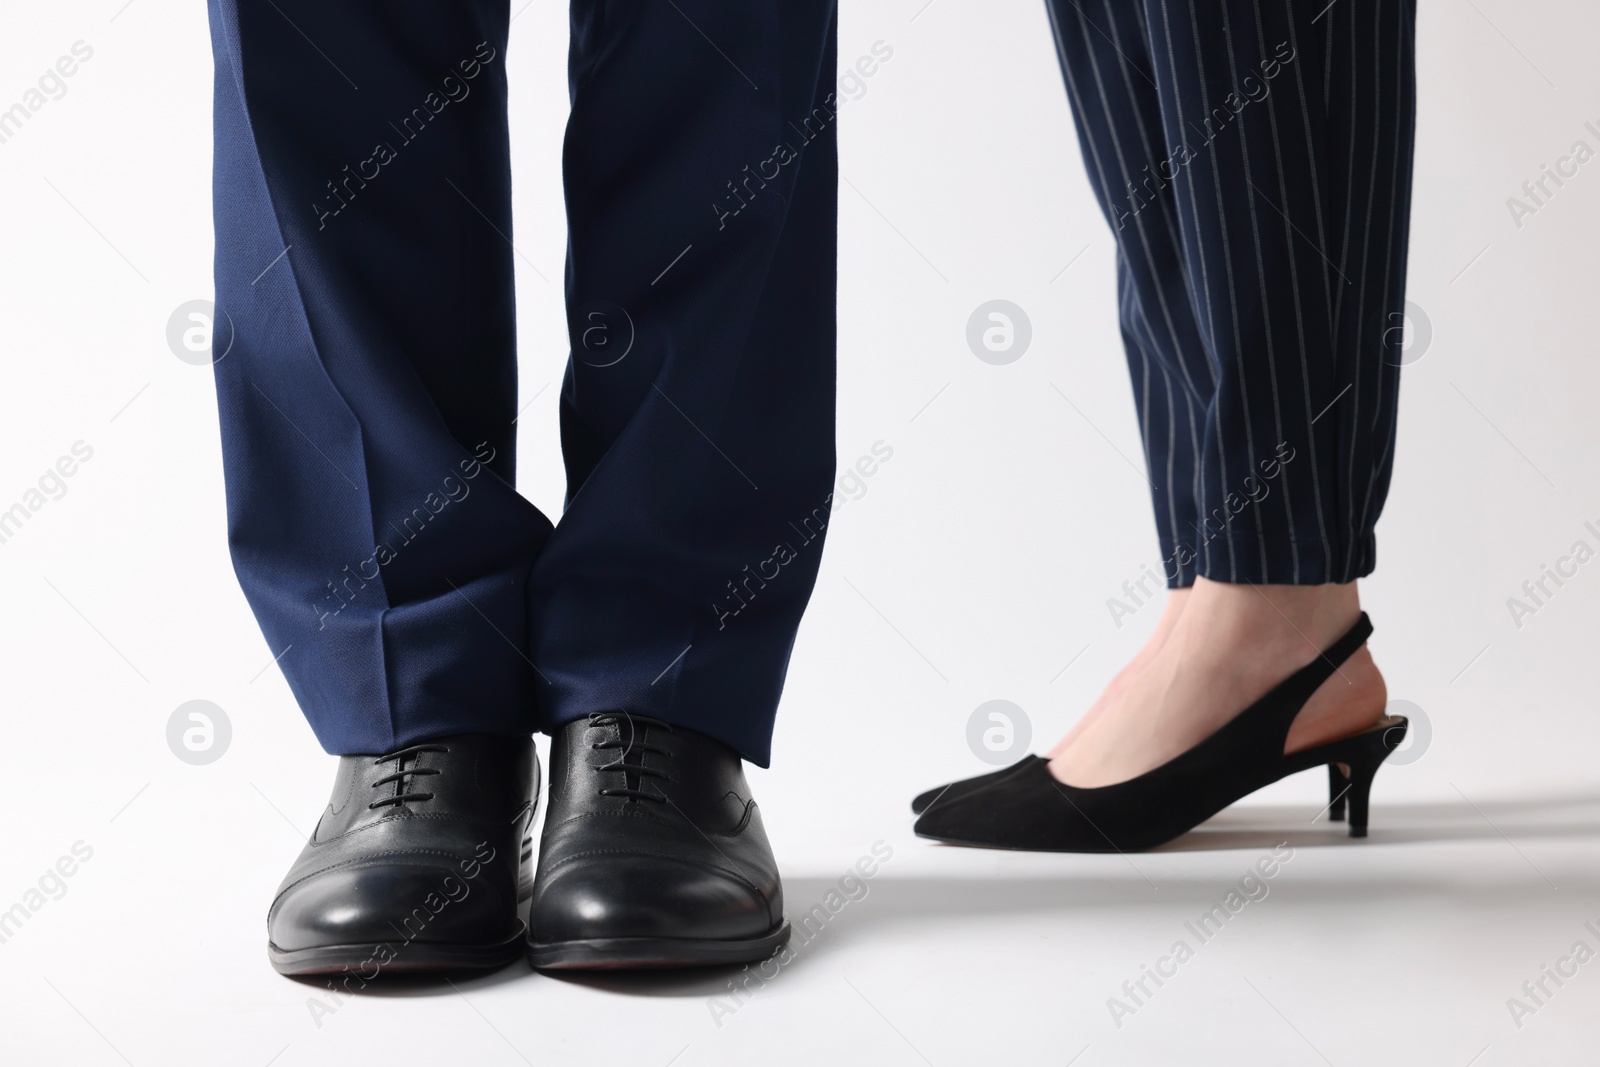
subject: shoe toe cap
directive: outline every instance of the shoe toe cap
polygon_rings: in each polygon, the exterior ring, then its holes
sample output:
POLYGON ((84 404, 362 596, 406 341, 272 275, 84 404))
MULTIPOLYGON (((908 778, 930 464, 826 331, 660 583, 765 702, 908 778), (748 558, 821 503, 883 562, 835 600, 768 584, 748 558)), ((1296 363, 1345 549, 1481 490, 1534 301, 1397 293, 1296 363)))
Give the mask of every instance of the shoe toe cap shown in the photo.
POLYGON ((771 899, 737 873, 689 860, 662 856, 609 854, 572 859, 540 878, 531 909, 531 937, 537 942, 638 938, 735 940, 761 937, 770 931, 782 906, 774 885, 771 899))
POLYGON ((938 787, 923 792, 914 797, 911 803, 912 814, 920 815, 932 804, 948 791, 953 784, 938 787))
POLYGON ((1032 795, 1020 796, 1001 783, 948 795, 924 810, 914 823, 914 831, 918 836, 951 843, 992 847, 1030 849, 1055 847, 1055 837, 1075 829, 1072 809, 1060 797, 1047 792, 1041 797, 1032 795))
POLYGON ((289 951, 334 945, 387 944, 401 951, 407 943, 490 944, 515 936, 517 925, 514 902, 506 891, 484 877, 469 878, 449 866, 406 862, 377 862, 329 869, 311 875, 282 890, 269 913, 269 938, 276 948, 289 951))
POLYGON ((1039 761, 1039 757, 1029 754, 1015 763, 997 770, 964 779, 956 780, 917 795, 911 803, 912 814, 921 815, 936 804, 941 804, 1007 779, 1024 770, 1031 764, 1039 761))
POLYGON ((920 836, 944 840, 967 840, 981 838, 994 831, 984 806, 971 804, 966 797, 959 795, 947 795, 934 805, 924 807, 913 825, 914 832, 920 836))

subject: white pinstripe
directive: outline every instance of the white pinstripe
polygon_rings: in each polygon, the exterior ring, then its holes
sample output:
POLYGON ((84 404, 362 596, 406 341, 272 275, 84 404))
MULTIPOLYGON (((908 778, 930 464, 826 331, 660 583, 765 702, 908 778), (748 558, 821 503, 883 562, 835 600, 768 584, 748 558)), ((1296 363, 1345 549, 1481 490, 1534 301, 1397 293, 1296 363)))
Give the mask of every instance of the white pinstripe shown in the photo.
MULTIPOLYGON (((1183 346, 1178 342, 1158 270, 1144 241, 1149 277, 1156 280, 1162 311, 1173 346, 1171 355, 1183 372, 1189 387, 1184 396, 1194 455, 1198 456, 1198 439, 1195 426, 1194 405, 1197 396, 1183 346)), ((1141 140, 1148 152, 1153 145, 1157 154, 1155 161, 1159 178, 1159 160, 1167 158, 1165 140, 1152 141, 1136 94, 1137 90, 1124 65, 1123 80, 1129 107, 1135 117, 1141 140)), ((1171 382, 1168 376, 1169 449, 1167 467, 1168 516, 1173 544, 1178 540, 1176 512, 1177 506, 1173 484, 1175 460, 1170 422, 1176 415, 1171 403, 1171 382)), ((1163 196, 1158 202, 1174 258, 1181 270, 1183 266, 1182 250, 1175 207, 1163 196)), ((1113 44, 1119 54, 1126 54, 1110 0, 1101 0, 1113 44)), ((1194 466, 1192 495, 1189 501, 1190 510, 1198 512, 1201 495, 1198 462, 1194 466)), ((1133 9, 1141 27, 1142 42, 1148 52, 1147 30, 1141 6, 1135 3, 1133 9)), ((1203 361, 1213 393, 1217 383, 1215 371, 1208 361, 1203 361)), ((1108 127, 1113 123, 1107 98, 1102 89, 1101 99, 1108 127)), ((1139 305, 1148 333, 1149 326, 1136 292, 1135 303, 1139 305)), ((1097 86, 1101 83, 1096 69, 1097 86)), ((1164 364, 1161 372, 1167 376, 1164 364)))
MULTIPOLYGON (((1132 178, 1116 129, 1094 49, 1088 49, 1088 57, 1105 121, 1105 126, 1111 139, 1124 185, 1131 184, 1132 178)), ((1181 367, 1183 347, 1179 342, 1163 288, 1157 285, 1157 296, 1171 342, 1171 350, 1180 361, 1181 367)), ((1158 277, 1144 222, 1141 217, 1145 212, 1140 211, 1132 215, 1150 272, 1150 277, 1158 277)), ((1071 95, 1074 100, 1082 100, 1082 93, 1068 65, 1064 67, 1073 90, 1071 95)), ((1087 37, 1087 18, 1074 0, 1074 7, 1078 11, 1081 32, 1087 37)), ((1101 172, 1102 185, 1110 189, 1104 178, 1104 170, 1097 147, 1094 151, 1096 169, 1101 172)), ((1189 387, 1196 397, 1203 395, 1195 385, 1185 365, 1185 376, 1189 387)), ((1085 126, 1089 126, 1088 116, 1079 110, 1085 126)), ((1060 28, 1056 26, 1058 48, 1061 47, 1060 28)), ((1214 373, 1208 393, 1215 388, 1216 381, 1214 373)), ((1134 103, 1130 90, 1130 107, 1134 103)))
MULTIPOLYGON (((1308 360, 1305 318, 1292 230, 1285 229, 1284 238, 1294 297, 1293 302, 1300 367, 1301 391, 1306 427, 1310 427, 1313 417, 1311 390, 1312 375, 1308 360)), ((1325 572, 1330 571, 1333 552, 1322 504, 1322 488, 1317 455, 1315 433, 1310 433, 1306 441, 1310 462, 1313 502, 1323 554, 1325 572)), ((1301 90, 1302 114, 1309 168, 1312 178, 1312 196, 1317 218, 1325 297, 1330 286, 1326 256, 1321 253, 1326 244, 1321 205, 1321 195, 1316 176, 1318 168, 1309 116, 1304 109, 1303 86, 1301 90)), ((1278 192, 1285 214, 1289 216, 1291 194, 1286 175, 1274 96, 1268 95, 1267 102, 1278 181, 1278 192)), ((1252 0, 1258 48, 1263 55, 1267 54, 1266 36, 1261 16, 1260 0, 1252 0)), ((1273 394, 1279 441, 1285 440, 1274 359, 1268 361, 1274 365, 1273 394)), ((1284 497, 1290 530, 1297 529, 1292 516, 1289 472, 1284 470, 1284 497)), ((1293 29, 1294 19, 1292 0, 1285 0, 1285 11, 1291 46, 1299 54, 1293 29)), ((1291 542, 1292 582, 1299 585, 1301 577, 1298 545, 1291 542)), ((1296 66, 1295 77, 1300 86, 1300 70, 1296 66)))
MULTIPOLYGON (((1276 345, 1258 219, 1253 192, 1247 123, 1240 122, 1238 129, 1240 156, 1247 184, 1253 193, 1245 195, 1250 220, 1258 284, 1261 294, 1261 321, 1266 343, 1266 360, 1276 435, 1279 442, 1285 439, 1279 396, 1280 390, 1277 374, 1276 345)), ((1225 41, 1231 84, 1240 84, 1231 28, 1224 17, 1223 36, 1225 41)), ((1266 551, 1266 538, 1260 509, 1252 509, 1257 531, 1257 546, 1261 561, 1261 573, 1268 573, 1270 569, 1266 551)), ((1282 472, 1284 491, 1277 495, 1283 501, 1288 529, 1294 529, 1291 495, 1288 489, 1288 470, 1282 472)), ((1291 540, 1292 573, 1297 583, 1299 574, 1298 546, 1291 540)), ((1299 299, 1298 278, 1293 274, 1294 262, 1291 256, 1290 264, 1297 314, 1299 299)), ((1275 113, 1268 109, 1275 141, 1277 136, 1275 113)), ((1257 470, 1253 450, 1250 455, 1250 471, 1257 470)), ((1242 379, 1243 379, 1243 353, 1239 352, 1242 379)), ((1246 425, 1252 421, 1247 409, 1246 425)), ((1273 102, 1269 93, 1267 103, 1273 102)))
MULTIPOLYGON (((1248 416, 1251 409, 1239 324, 1238 300, 1234 283, 1235 271, 1228 231, 1227 213, 1222 194, 1222 180, 1216 152, 1209 152, 1217 211, 1218 230, 1222 245, 1234 345, 1233 350, 1241 403, 1245 416, 1241 421, 1244 428, 1248 468, 1253 471, 1256 465, 1253 427, 1248 416)), ((1206 89, 1206 74, 1194 0, 1188 0, 1191 34, 1197 69, 1197 81, 1200 87, 1202 113, 1210 116, 1211 107, 1206 89)), ((1212 421, 1216 431, 1221 475, 1219 480, 1225 487, 1227 480, 1226 442, 1220 418, 1214 416, 1212 421)), ((1231 529, 1224 525, 1228 552, 1230 581, 1238 582, 1238 561, 1231 529)), ((1222 356, 1213 328, 1211 340, 1215 360, 1220 364, 1222 356)), ((1259 530, 1261 518, 1259 510, 1252 510, 1259 530)), ((1200 230, 1197 213, 1196 234, 1200 230)), ((1220 405, 1215 406, 1220 414, 1220 405)))

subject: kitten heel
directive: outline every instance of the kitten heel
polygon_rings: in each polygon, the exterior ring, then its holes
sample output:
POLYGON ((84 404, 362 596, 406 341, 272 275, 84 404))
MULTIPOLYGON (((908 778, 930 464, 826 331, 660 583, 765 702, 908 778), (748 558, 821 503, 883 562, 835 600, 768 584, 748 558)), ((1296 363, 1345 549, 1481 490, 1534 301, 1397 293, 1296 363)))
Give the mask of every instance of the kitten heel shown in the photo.
POLYGON ((1338 746, 1344 758, 1329 764, 1330 788, 1342 788, 1343 796, 1334 803, 1339 807, 1348 806, 1349 837, 1360 838, 1367 837, 1370 791, 1377 771, 1389 754, 1402 743, 1408 725, 1404 719, 1397 719, 1349 739, 1338 746))

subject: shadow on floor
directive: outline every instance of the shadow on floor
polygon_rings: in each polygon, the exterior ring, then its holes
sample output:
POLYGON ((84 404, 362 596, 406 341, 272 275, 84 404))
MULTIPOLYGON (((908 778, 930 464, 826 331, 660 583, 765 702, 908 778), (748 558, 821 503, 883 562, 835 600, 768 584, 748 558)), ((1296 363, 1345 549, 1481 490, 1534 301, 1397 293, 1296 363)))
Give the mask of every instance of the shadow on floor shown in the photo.
POLYGON ((1283 841, 1294 847, 1347 847, 1492 839, 1590 838, 1600 836, 1600 792, 1586 791, 1566 794, 1474 801, 1464 795, 1454 800, 1391 803, 1378 798, 1372 803, 1368 839, 1350 839, 1345 823, 1330 823, 1325 812, 1296 805, 1240 806, 1227 809, 1192 831, 1152 853, 1210 850, 1269 848, 1283 841))
MULTIPOLYGON (((764 974, 810 964, 846 945, 905 926, 947 927, 980 917, 1024 913, 1114 913, 1154 905, 1204 911, 1229 888, 1215 873, 1173 869, 1166 857, 1199 852, 1240 851, 1240 876, 1258 855, 1286 842, 1295 849, 1372 848, 1421 843, 1499 841, 1515 848, 1519 842, 1600 838, 1600 792, 1584 792, 1509 799, 1376 803, 1368 839, 1350 839, 1343 823, 1331 823, 1308 805, 1247 806, 1228 809, 1190 833, 1157 850, 1132 855, 1058 856, 1060 871, 1036 870, 1029 874, 881 876, 867 884, 868 893, 830 916, 820 904, 837 886, 837 878, 793 877, 785 879, 786 911, 796 930, 784 968, 765 965, 764 974)), ((360 990, 364 997, 466 996, 509 982, 555 980, 623 996, 708 998, 722 995, 749 976, 742 966, 637 972, 533 972, 521 960, 500 970, 440 977, 385 975, 360 990)), ((1417 903, 1462 896, 1461 872, 1441 863, 1435 871, 1373 871, 1369 867, 1331 880, 1293 879, 1292 899, 1301 908, 1348 906, 1352 900, 1386 904, 1417 903)), ((1471 887, 1474 905, 1486 910, 1527 905, 1528 884, 1514 879, 1471 887)), ((1568 870, 1562 873, 1562 888, 1600 895, 1600 872, 1579 876, 1568 870)), ((327 978, 296 979, 312 989, 327 989, 327 978)))

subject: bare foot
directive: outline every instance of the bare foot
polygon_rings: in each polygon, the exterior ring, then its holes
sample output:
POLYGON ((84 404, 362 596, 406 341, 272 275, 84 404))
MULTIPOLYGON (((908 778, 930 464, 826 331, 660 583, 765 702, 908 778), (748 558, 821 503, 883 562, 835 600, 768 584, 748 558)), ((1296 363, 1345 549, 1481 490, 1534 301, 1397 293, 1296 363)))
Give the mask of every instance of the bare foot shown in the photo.
POLYGON ((1096 700, 1071 729, 1047 755, 1048 760, 1056 758, 1094 721, 1121 696, 1131 679, 1138 675, 1153 659, 1173 631, 1186 603, 1190 589, 1186 587, 1169 590, 1162 614, 1151 636, 1134 657, 1113 678, 1096 700))
MULTIPOLYGON (((1360 611, 1355 585, 1257 586, 1213 582, 1198 578, 1168 635, 1140 670, 1129 675, 1115 695, 1108 691, 1088 718, 1051 755, 1050 772, 1060 781, 1082 787, 1108 786, 1141 775, 1196 745, 1292 673, 1311 662, 1355 623, 1360 611)), ((1292 724, 1285 751, 1298 751, 1370 728, 1382 719, 1386 698, 1385 682, 1364 645, 1313 696, 1292 724)))

